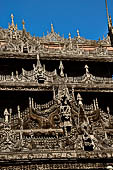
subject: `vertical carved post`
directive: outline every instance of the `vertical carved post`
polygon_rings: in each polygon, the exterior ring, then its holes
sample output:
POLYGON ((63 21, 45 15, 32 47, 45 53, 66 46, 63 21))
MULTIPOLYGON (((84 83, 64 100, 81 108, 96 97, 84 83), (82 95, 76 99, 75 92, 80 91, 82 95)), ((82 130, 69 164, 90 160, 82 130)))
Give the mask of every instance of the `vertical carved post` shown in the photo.
POLYGON ((23 131, 23 119, 21 119, 21 123, 20 132, 20 140, 24 139, 23 138, 22 136, 23 132, 22 129, 23 131))
POLYGON ((16 71, 16 77, 18 80, 18 71, 16 71))
POLYGON ((57 70, 55 68, 55 75, 57 75, 57 70))
POLYGON ((20 120, 21 115, 20 114, 20 106, 18 104, 17 109, 18 113, 18 117, 20 120))
POLYGON ((25 73, 23 67, 22 70, 22 74, 24 77, 25 73))
POLYGON ((29 108, 31 109, 32 108, 32 104, 31 97, 29 97, 29 108))
POLYGON ((32 108, 34 108, 34 101, 32 97, 32 108))
POLYGON ((105 139, 107 140, 108 139, 107 134, 105 131, 105 139))
POLYGON ((68 82, 68 77, 66 73, 65 76, 65 82, 68 82))
POLYGON ((5 119, 5 123, 9 123, 9 115, 10 115, 7 109, 7 107, 4 112, 5 119))
POLYGON ((55 92, 54 86, 53 89, 53 97, 54 101, 56 97, 55 92))
POLYGON ((75 100, 74 90, 73 86, 72 89, 72 96, 75 100))
POLYGON ((45 65, 44 63, 43 68, 44 74, 45 72, 45 65))
POLYGON ((109 124, 111 119, 110 113, 110 109, 111 108, 107 107, 107 110, 109 118, 109 124))
POLYGON ((95 101, 96 107, 97 110, 99 108, 98 103, 97 97, 96 99, 96 103, 95 101))
POLYGON ((11 118, 12 112, 12 108, 9 109, 10 117, 10 124, 11 122, 11 118))
POLYGON ((11 80, 14 80, 14 73, 12 71, 11 76, 11 80))
POLYGON ((96 109, 96 104, 95 100, 93 100, 94 108, 95 111, 96 109))

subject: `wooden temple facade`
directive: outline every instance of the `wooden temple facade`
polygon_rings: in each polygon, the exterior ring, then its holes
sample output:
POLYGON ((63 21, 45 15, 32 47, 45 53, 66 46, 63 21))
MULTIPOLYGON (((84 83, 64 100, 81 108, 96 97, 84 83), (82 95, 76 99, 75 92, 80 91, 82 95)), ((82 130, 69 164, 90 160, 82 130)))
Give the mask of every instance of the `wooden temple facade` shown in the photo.
POLYGON ((51 31, 42 37, 32 37, 26 30, 24 20, 23 23, 23 30, 18 30, 17 25, 15 25, 13 15, 11 15, 12 22, 7 29, 0 28, 0 170, 52 170, 61 169, 65 170, 74 169, 113 169, 113 32, 112 19, 108 15, 108 33, 107 37, 97 41, 93 40, 88 40, 80 36, 78 29, 77 31, 77 36, 72 38, 70 32, 68 38, 62 37, 54 31, 53 25, 51 23, 51 31))

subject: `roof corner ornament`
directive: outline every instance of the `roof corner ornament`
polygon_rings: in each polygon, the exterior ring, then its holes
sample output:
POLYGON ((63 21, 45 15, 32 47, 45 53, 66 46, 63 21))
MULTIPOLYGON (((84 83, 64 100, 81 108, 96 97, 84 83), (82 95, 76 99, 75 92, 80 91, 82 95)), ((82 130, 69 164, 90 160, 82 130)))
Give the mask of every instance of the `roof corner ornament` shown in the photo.
POLYGON ((64 71, 63 73, 64 67, 62 63, 62 61, 60 61, 59 70, 60 68, 60 76, 63 77, 64 77, 64 71))

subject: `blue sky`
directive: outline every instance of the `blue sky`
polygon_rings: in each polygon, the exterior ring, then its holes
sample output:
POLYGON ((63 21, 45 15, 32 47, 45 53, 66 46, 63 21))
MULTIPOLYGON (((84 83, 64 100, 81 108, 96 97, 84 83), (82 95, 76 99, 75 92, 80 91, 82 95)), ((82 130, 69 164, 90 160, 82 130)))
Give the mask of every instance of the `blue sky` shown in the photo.
MULTIPOLYGON (((47 33, 47 31, 50 31, 50 27, 51 23, 53 23, 55 31, 61 35, 65 34, 64 35, 64 37, 68 37, 68 33, 70 32, 72 36, 72 37, 76 36, 76 30, 79 29, 80 33, 81 36, 86 38, 89 39, 94 39, 98 40, 100 36, 101 40, 103 36, 103 34, 106 38, 108 32, 107 25, 107 21, 105 5, 105 0, 0 0, 0 26, 4 28, 8 28, 8 23, 11 22, 10 16, 12 12, 14 14, 14 18, 15 24, 19 25, 18 26, 18 29, 22 29, 22 23, 21 25, 23 18, 25 21, 25 26, 27 31, 36 36, 42 36, 42 35, 47 33)), ((109 15, 110 13, 113 21, 113 0, 108 0, 109 15)))

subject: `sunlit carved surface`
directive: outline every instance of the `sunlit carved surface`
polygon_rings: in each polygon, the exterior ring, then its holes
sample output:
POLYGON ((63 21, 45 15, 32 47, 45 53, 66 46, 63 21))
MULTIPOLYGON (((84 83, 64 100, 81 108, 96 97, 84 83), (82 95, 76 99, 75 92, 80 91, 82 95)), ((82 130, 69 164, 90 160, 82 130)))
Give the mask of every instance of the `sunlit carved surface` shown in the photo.
POLYGON ((61 36, 54 31, 53 23, 51 26, 51 32, 39 37, 32 36, 25 30, 25 23, 23 19, 23 30, 18 30, 17 26, 14 22, 14 17, 12 13, 11 17, 12 21, 7 30, 0 28, 0 170, 25 170, 76 169, 112 169, 113 163, 113 108, 112 104, 113 82, 113 71, 112 66, 113 58, 112 35, 109 35, 101 40, 95 41, 86 39, 80 36, 79 30, 77 30, 77 36, 72 38, 70 32, 68 38, 61 36), (94 69, 91 69, 91 65, 96 65, 100 62, 101 69, 105 67, 107 74, 99 76, 94 69), (77 75, 75 70, 73 75, 69 77, 70 69, 74 70, 77 65, 77 70, 83 70, 77 75), (66 62, 71 61, 76 64, 74 67, 67 63, 67 69, 65 69, 66 62), (12 61, 13 64, 9 66, 7 61, 12 61), (79 62, 84 66, 79 68, 79 62), (49 65, 50 70, 48 71, 47 65, 49 65), (54 71, 50 68, 55 66, 54 71), (56 60, 59 65, 55 65, 56 60), (45 60, 47 64, 43 64, 45 60), (108 61, 110 64, 106 65, 108 61), (93 64, 90 62, 95 61, 93 64), (53 66, 51 63, 53 60, 53 66))

